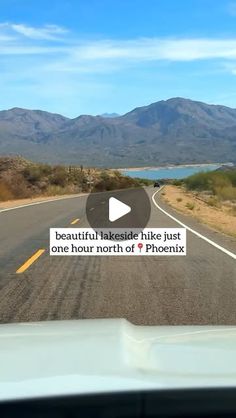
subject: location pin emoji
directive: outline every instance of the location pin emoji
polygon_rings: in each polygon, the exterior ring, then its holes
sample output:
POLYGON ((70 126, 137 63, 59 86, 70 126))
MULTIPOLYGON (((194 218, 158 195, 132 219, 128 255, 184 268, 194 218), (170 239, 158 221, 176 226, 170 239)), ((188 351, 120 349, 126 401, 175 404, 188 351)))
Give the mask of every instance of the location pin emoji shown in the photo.
POLYGON ((138 247, 140 251, 140 254, 143 246, 143 244, 142 243, 138 243, 138 247))

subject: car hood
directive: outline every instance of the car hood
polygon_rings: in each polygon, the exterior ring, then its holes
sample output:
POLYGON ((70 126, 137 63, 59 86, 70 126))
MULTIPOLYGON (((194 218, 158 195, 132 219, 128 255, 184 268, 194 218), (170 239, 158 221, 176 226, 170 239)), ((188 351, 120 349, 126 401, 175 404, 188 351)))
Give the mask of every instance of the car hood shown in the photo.
POLYGON ((59 321, 0 325, 0 400, 14 399, 71 394, 94 393, 134 390, 201 387, 236 386, 236 327, 216 326, 136 326, 123 319, 95 319, 91 320, 59 321))

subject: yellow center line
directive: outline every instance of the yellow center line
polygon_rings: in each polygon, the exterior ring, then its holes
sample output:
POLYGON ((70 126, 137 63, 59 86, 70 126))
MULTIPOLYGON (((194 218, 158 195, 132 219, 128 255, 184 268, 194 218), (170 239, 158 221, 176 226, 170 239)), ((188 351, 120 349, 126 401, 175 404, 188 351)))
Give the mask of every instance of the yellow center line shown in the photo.
POLYGON ((71 222, 71 225, 73 225, 79 222, 80 219, 79 218, 74 220, 71 222))
POLYGON ((40 249, 34 253, 16 272, 18 274, 22 273, 26 270, 45 252, 45 249, 40 249))

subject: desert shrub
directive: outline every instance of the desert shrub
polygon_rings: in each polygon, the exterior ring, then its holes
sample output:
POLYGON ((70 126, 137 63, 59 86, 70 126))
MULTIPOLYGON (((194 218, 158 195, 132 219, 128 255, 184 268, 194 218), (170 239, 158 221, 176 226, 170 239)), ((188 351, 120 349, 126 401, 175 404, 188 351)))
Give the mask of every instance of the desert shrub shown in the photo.
POLYGON ((219 205, 219 201, 217 197, 215 196, 211 196, 210 198, 206 200, 206 202, 209 206, 214 207, 218 207, 219 205))
POLYGON ((122 177, 122 173, 118 170, 114 170, 113 172, 115 176, 119 178, 122 177))
POLYGON ((123 176, 122 174, 110 176, 107 172, 102 172, 100 176, 100 178, 96 183, 94 187, 94 191, 108 191, 121 189, 135 187, 140 187, 140 183, 136 180, 132 178, 127 176, 123 176))
POLYGON ((43 176, 49 176, 52 172, 52 166, 51 166, 47 164, 41 164, 39 165, 40 169, 40 170, 43 176))
POLYGON ((32 184, 34 184, 38 182, 41 179, 42 175, 41 171, 39 167, 39 166, 34 165, 26 167, 23 171, 23 174, 26 180, 32 184))
POLYGON ((103 170, 100 175, 100 179, 103 181, 107 181, 109 179, 109 175, 107 170, 103 170))
POLYGON ((208 176, 205 175, 208 173, 198 173, 186 178, 184 181, 185 185, 186 185, 187 189, 194 190, 209 190, 210 186, 210 180, 208 176))
POLYGON ((57 166, 53 168, 53 171, 50 179, 50 183, 61 187, 65 187, 68 183, 68 172, 65 167, 61 166, 57 166))
POLYGON ((227 175, 230 180, 233 187, 236 187, 236 170, 231 170, 233 171, 227 172, 227 175))
POLYGON ((180 197, 176 198, 176 200, 177 202, 181 202, 183 200, 181 199, 183 198, 180 197))
POLYGON ((236 199, 236 170, 228 172, 222 172, 218 171, 199 173, 193 175, 183 180, 188 190, 192 190, 205 191, 209 191, 221 200, 232 200, 236 199))
POLYGON ((47 188, 43 193, 44 195, 49 196, 60 195, 77 193, 81 192, 81 188, 77 188, 73 185, 67 185, 64 187, 62 187, 59 185, 52 184, 47 187, 47 188))
POLYGON ((87 183, 87 178, 85 172, 78 169, 74 169, 70 171, 69 171, 67 175, 68 183, 71 183, 77 185, 82 185, 83 183, 87 183))
POLYGON ((232 186, 230 179, 225 175, 221 173, 213 173, 211 177, 211 188, 212 192, 216 195, 219 195, 219 191, 220 191, 227 188, 232 186))
POLYGON ((183 184, 183 180, 178 179, 174 179, 171 183, 172 184, 175 186, 181 186, 183 184))
POLYGON ((149 179, 139 178, 140 177, 135 177, 134 180, 138 182, 141 185, 146 186, 153 185, 154 181, 149 179))
POLYGON ((191 202, 187 202, 185 206, 186 206, 187 209, 192 210, 195 208, 195 204, 191 202))
POLYGON ((231 187, 233 186, 229 185, 225 187, 217 187, 215 190, 215 194, 220 198, 218 199, 225 200, 232 200, 230 201, 236 200, 236 187, 231 187))
POLYGON ((23 169, 22 173, 25 180, 31 184, 36 184, 42 180, 50 176, 52 170, 51 166, 50 166, 46 164, 34 164, 30 165, 29 165, 23 169))

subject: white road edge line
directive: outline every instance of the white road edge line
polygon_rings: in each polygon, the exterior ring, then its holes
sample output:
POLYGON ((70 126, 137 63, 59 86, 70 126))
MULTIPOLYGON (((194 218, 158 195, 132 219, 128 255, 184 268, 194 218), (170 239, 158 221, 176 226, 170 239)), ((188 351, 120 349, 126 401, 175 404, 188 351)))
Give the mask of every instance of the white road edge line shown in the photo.
POLYGON ((163 185, 160 189, 155 192, 152 196, 152 200, 155 206, 162 212, 176 222, 182 226, 195 235, 204 240, 208 243, 229 256, 236 260, 236 254, 235 254, 216 243, 208 238, 189 227, 180 221, 163 209, 156 203, 155 198, 156 194, 161 191, 164 186, 163 185))
POLYGON ((12 210, 23 208, 25 207, 37 205, 47 203, 54 202, 62 200, 77 198, 89 195, 89 193, 85 193, 87 194, 84 194, 73 196, 64 197, 53 199, 36 202, 31 203, 23 205, 21 205, 4 209, 0 209, 0 213, 12 210))

